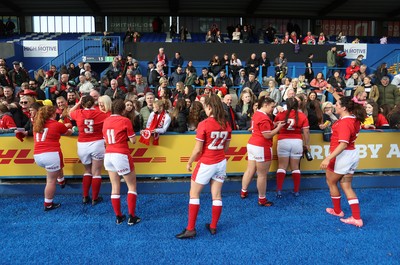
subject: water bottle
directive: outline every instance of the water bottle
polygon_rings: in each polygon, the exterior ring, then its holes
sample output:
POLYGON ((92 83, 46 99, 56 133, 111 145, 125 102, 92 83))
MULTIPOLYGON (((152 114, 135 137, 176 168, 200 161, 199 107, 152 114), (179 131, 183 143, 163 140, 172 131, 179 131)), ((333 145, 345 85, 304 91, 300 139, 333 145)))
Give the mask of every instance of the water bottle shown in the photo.
POLYGON ((313 158, 309 150, 305 150, 305 156, 308 161, 312 161, 313 159, 313 158))

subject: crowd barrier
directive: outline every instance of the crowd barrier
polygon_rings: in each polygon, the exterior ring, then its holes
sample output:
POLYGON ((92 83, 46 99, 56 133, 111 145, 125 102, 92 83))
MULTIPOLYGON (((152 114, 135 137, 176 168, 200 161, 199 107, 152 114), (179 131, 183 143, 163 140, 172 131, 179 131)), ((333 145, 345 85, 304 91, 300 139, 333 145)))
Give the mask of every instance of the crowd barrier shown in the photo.
MULTIPOLYGON (((186 164, 190 156, 195 143, 195 135, 192 131, 183 134, 169 133, 160 136, 159 146, 147 146, 137 142, 135 145, 131 145, 131 154, 135 163, 135 167, 138 177, 149 177, 153 176, 176 177, 188 176, 191 174, 186 171, 186 164)), ((384 132, 372 131, 362 131, 357 140, 357 147, 361 160, 356 172, 400 171, 400 150, 399 146, 400 140, 398 130, 385 130, 384 132)), ((33 158, 33 138, 28 138, 22 143, 12 134, 0 135, 0 179, 32 179, 45 177, 45 170, 36 165, 33 158)), ((242 175, 247 166, 247 153, 246 146, 250 133, 243 131, 233 132, 230 146, 227 156, 227 175, 242 175)), ((312 131, 310 142, 313 161, 301 160, 301 171, 305 174, 311 174, 322 173, 318 166, 329 151, 329 143, 322 140, 322 132, 312 131)), ((64 171, 65 176, 80 178, 83 172, 83 167, 78 158, 76 144, 77 136, 66 136, 61 138, 61 147, 63 151, 65 164, 64 171)), ((274 149, 273 161, 270 172, 275 172, 277 168, 276 141, 274 141, 274 149)), ((107 175, 107 171, 103 171, 103 175, 107 175)))

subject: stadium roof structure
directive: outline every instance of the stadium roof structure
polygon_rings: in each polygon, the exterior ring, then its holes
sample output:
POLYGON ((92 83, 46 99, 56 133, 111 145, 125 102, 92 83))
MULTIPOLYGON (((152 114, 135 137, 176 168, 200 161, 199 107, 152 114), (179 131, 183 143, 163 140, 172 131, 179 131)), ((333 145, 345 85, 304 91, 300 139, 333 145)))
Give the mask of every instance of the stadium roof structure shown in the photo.
POLYGON ((9 16, 72 15, 78 15, 109 16, 117 15, 164 16, 181 16, 222 17, 227 16, 285 18, 338 19, 398 20, 400 17, 400 1, 396 0, 387 0, 383 1, 375 0, 233 0, 225 1, 203 0, 91 0, 6 0, 0 2, 0 11, 3 16, 11 15, 9 16))

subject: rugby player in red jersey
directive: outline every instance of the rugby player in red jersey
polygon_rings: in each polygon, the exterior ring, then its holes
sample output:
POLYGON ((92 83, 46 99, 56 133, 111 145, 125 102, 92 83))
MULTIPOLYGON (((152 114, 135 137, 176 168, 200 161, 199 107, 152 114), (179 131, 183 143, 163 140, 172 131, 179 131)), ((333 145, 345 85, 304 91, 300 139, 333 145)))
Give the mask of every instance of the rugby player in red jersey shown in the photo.
POLYGON ((263 206, 271 207, 274 203, 266 199, 267 179, 267 175, 271 164, 272 156, 273 137, 278 133, 285 124, 284 122, 277 123, 275 129, 273 123, 269 116, 271 115, 276 105, 273 99, 263 96, 258 100, 258 109, 252 118, 252 134, 247 144, 248 162, 247 168, 243 176, 242 181, 241 198, 245 199, 248 195, 248 187, 255 173, 257 172, 258 205, 263 206))
POLYGON ((198 161, 191 178, 190 199, 189 203, 188 222, 187 226, 182 233, 176 235, 177 239, 194 238, 196 235, 196 221, 200 206, 200 194, 204 186, 211 181, 212 207, 212 213, 211 222, 205 226, 213 236, 217 231, 217 224, 222 211, 222 197, 221 192, 223 183, 226 176, 226 160, 225 155, 228 150, 231 137, 231 133, 232 129, 226 119, 225 114, 221 100, 217 95, 212 95, 205 99, 205 111, 208 118, 199 123, 196 135, 196 143, 191 155, 187 164, 187 170, 192 171, 192 164, 196 159, 198 161))
POLYGON ((301 177, 301 172, 299 168, 300 160, 303 154, 303 146, 309 150, 309 124, 307 116, 305 114, 298 110, 298 102, 296 98, 288 98, 286 101, 287 110, 277 113, 274 122, 285 122, 286 125, 282 128, 278 134, 277 152, 278 158, 278 169, 276 174, 277 184, 277 198, 281 198, 282 194, 281 192, 286 174, 286 170, 290 164, 290 167, 292 172, 292 176, 294 184, 294 196, 299 196, 300 183, 301 177))
POLYGON ((340 117, 338 121, 333 124, 332 129, 332 133, 330 145, 330 153, 321 163, 320 168, 326 171, 326 178, 334 208, 325 208, 329 214, 340 217, 344 217, 344 213, 341 208, 341 195, 337 184, 339 183, 346 196, 352 212, 352 216, 339 219, 344 223, 353 225, 359 227, 363 226, 363 221, 360 216, 360 212, 359 201, 356 194, 352 188, 352 181, 355 169, 357 168, 359 161, 359 154, 354 145, 361 127, 361 123, 365 120, 367 115, 363 105, 356 103, 349 97, 342 97, 337 99, 335 106, 336 113, 340 117))
POLYGON ((81 97, 80 101, 75 106, 71 108, 69 114, 72 120, 75 120, 79 131, 77 146, 78 151, 78 155, 85 169, 82 182, 83 194, 83 203, 86 204, 90 202, 89 191, 92 185, 92 205, 95 205, 103 200, 99 194, 102 182, 101 173, 104 158, 105 148, 104 140, 102 132, 103 124, 104 120, 110 116, 109 112, 105 113, 96 108, 95 107, 95 99, 91 96, 87 95, 81 97))
POLYGON ((56 121, 56 108, 52 106, 42 106, 36 115, 33 128, 34 144, 34 159, 37 165, 46 169, 46 185, 44 193, 44 210, 47 211, 55 209, 62 205, 59 203, 54 203, 53 200, 56 189, 56 183, 58 182, 62 189, 65 187, 65 183, 63 171, 64 164, 63 161, 63 157, 60 145, 60 135, 72 135, 72 130, 68 129, 64 124, 56 121))
POLYGON ((112 115, 104 121, 102 133, 106 143, 106 148, 104 160, 104 164, 105 168, 108 172, 112 187, 111 196, 111 201, 116 217, 116 223, 121 224, 127 217, 121 213, 120 192, 120 177, 122 175, 128 187, 127 201, 129 216, 128 221, 128 225, 134 225, 142 220, 135 214, 137 197, 136 180, 136 174, 134 168, 133 159, 129 152, 128 139, 133 145, 136 141, 135 134, 130 120, 122 115, 125 109, 125 102, 121 99, 117 99, 112 102, 112 115))

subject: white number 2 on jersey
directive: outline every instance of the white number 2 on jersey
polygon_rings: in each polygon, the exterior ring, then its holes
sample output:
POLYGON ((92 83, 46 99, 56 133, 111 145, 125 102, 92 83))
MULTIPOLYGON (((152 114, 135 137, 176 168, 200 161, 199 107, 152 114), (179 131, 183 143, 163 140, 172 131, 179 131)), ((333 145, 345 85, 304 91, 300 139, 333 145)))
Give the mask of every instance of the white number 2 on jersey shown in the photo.
POLYGON ((85 118, 84 123, 86 126, 84 129, 84 132, 90 134, 91 132, 92 134, 94 130, 93 128, 94 120, 92 119, 86 119, 85 118))
POLYGON ((213 140, 211 144, 208 145, 208 149, 211 150, 220 150, 224 149, 224 145, 226 140, 228 136, 228 132, 226 131, 212 131, 210 135, 213 140), (217 144, 219 140, 219 144, 217 146, 217 144))
POLYGON ((287 128, 287 130, 295 130, 294 126, 295 124, 295 119, 293 119, 289 118, 287 121, 288 125, 289 124, 287 128))

